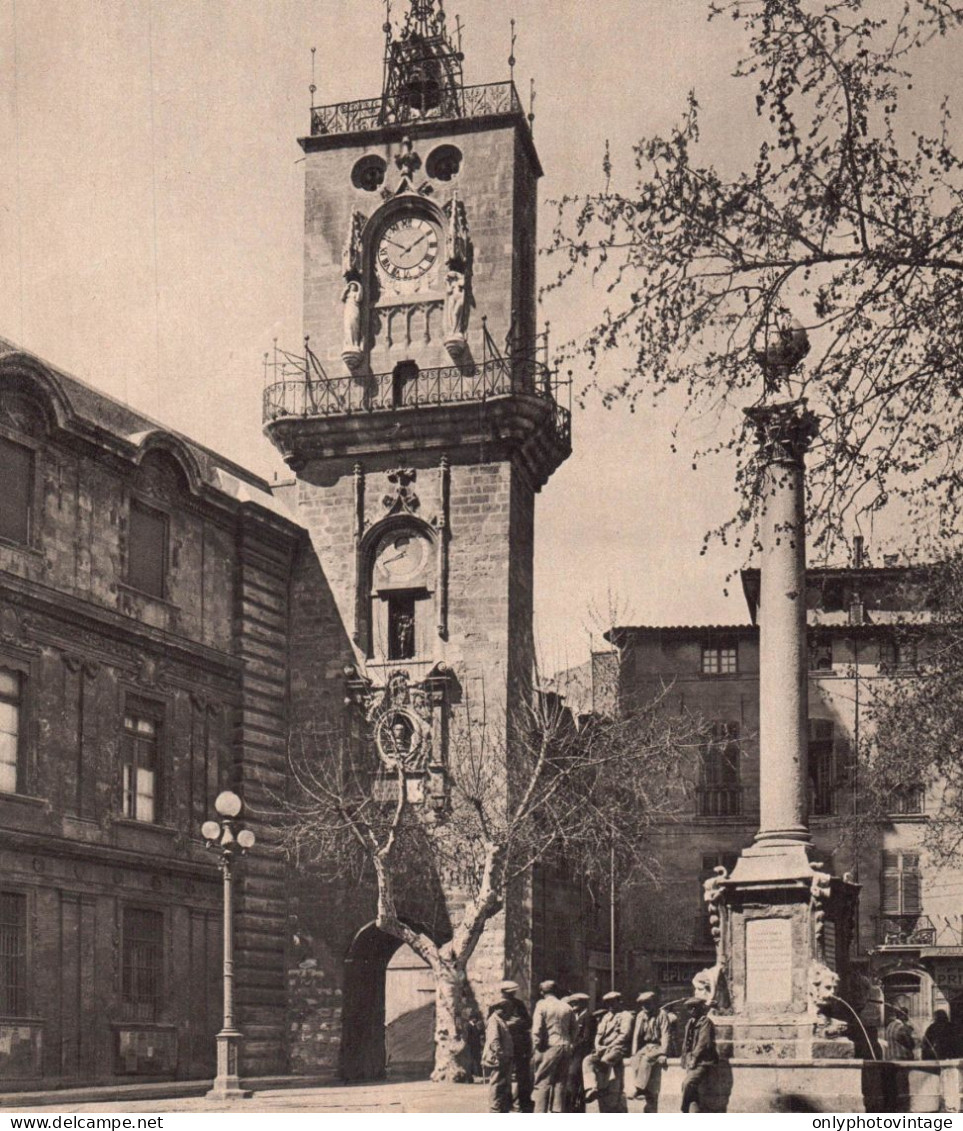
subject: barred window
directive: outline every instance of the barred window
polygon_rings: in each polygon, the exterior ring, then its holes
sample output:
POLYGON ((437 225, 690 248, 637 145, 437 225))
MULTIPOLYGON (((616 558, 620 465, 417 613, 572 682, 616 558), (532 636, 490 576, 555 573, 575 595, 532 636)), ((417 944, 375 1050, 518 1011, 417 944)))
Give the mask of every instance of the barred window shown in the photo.
POLYGON ((29 543, 31 511, 34 475, 34 452, 29 448, 0 437, 0 481, 3 485, 3 490, 0 494, 0 538, 22 544, 29 543))
POLYGON ((19 777, 21 736, 21 673, 0 667, 0 792, 17 793, 20 782, 19 777))
POLYGON ((159 1014, 162 1000, 163 964, 163 935, 164 921, 162 912, 128 907, 123 910, 123 949, 122 1000, 127 1020, 155 1021, 159 1014))
POLYGON ((124 732, 122 740, 123 774, 123 815, 130 819, 153 823, 157 818, 157 773, 160 724, 157 718, 139 712, 126 714, 124 718, 124 732))
POLYGON ((27 916, 26 895, 0 891, 0 1016, 23 1016, 26 1012, 27 961, 26 950, 26 924, 27 916))
POLYGON ((732 642, 719 646, 704 646, 702 650, 702 673, 711 675, 726 674, 736 674, 738 670, 738 651, 736 643, 732 642))

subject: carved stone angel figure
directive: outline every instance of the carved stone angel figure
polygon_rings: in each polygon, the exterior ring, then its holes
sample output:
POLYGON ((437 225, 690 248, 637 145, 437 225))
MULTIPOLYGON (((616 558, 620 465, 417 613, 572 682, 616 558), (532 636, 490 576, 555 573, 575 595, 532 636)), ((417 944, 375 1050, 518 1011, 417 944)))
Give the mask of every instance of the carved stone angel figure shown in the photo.
POLYGON ((446 300, 445 307, 446 329, 446 341, 462 341, 465 335, 466 287, 465 275, 461 272, 452 270, 446 275, 446 300))
POLYGON ((344 305, 344 337, 343 348, 345 352, 360 353, 362 346, 362 312, 363 290, 362 285, 356 281, 351 281, 347 285, 342 296, 342 301, 344 305))

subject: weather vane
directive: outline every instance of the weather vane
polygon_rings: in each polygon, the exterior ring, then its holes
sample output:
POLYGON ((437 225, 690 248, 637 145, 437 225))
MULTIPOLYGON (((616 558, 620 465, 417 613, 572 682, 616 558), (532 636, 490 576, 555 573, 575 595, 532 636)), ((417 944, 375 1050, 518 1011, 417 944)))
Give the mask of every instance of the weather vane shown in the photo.
POLYGON ((311 82, 309 88, 311 96, 311 103, 313 108, 314 102, 314 96, 317 90, 315 69, 316 55, 316 47, 312 46, 311 49, 311 82))
POLYGON ((510 68, 510 80, 514 84, 514 70, 516 63, 515 50, 515 46, 517 38, 516 33, 516 22, 513 16, 510 22, 511 26, 511 49, 508 61, 510 68))

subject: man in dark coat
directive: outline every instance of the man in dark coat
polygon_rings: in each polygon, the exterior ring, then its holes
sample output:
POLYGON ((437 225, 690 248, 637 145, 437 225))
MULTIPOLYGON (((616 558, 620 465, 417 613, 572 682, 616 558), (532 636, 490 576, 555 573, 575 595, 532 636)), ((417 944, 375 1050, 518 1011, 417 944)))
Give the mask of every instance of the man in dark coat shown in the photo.
POLYGON ((595 1020, 589 1008, 590 998, 586 993, 578 992, 570 995, 564 999, 573 1011, 575 1022, 575 1030, 573 1055, 569 1071, 567 1110, 574 1113, 585 1113, 585 1098, 582 1071, 583 1060, 592 1052, 594 1046, 595 1020))
POLYGON ((923 1060, 936 1060, 953 1059, 956 1055, 955 1051, 956 1047, 955 1034, 946 1011, 941 1009, 935 1012, 933 1021, 926 1029, 923 1037, 921 1055, 923 1060))
POLYGON ((574 1012, 568 1004, 559 999, 556 982, 549 980, 541 983, 539 988, 541 997, 532 1014, 533 1062, 534 1077, 533 1096, 535 1113, 562 1113, 566 1111, 566 1088, 573 1051, 576 1025, 574 1012))
POLYGON ((643 1099, 646 1113, 656 1113, 658 1109, 662 1070, 666 1066, 671 1040, 671 1024, 667 1013, 658 1006, 655 992, 645 991, 636 998, 639 1008, 633 1032, 631 1065, 634 1079, 634 1086, 630 1096, 643 1099))
POLYGON ((684 1032, 681 1065, 686 1074, 683 1083, 681 1112, 701 1111, 704 1105, 700 1100, 700 1095, 706 1079, 718 1061, 715 1039, 714 1025, 708 1015, 708 1004, 701 998, 691 997, 684 1002, 690 1016, 684 1032))
POLYGON ((512 1106, 513 1041, 506 1022, 508 1011, 505 1000, 493 1004, 489 1010, 481 1059, 482 1066, 487 1073, 490 1093, 490 1113, 511 1113, 512 1106))
POLYGON ((516 1100, 519 1111, 529 1113, 534 1110, 532 1100, 532 1040, 531 1036, 532 1022, 528 1009, 518 997, 519 985, 515 981, 506 980, 499 984, 501 999, 507 1008, 502 1012, 513 1041, 514 1069, 517 1094, 516 1100))

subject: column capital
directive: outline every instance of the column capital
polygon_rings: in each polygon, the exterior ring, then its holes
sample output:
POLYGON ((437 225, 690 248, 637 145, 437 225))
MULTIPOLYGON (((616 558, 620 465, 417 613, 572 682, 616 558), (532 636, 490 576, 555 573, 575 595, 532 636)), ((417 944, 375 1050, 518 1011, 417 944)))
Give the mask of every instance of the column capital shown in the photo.
POLYGON ((803 398, 794 401, 760 405, 745 409, 745 414, 755 428, 763 463, 802 466, 806 453, 819 431, 818 418, 807 407, 807 400, 803 398))

